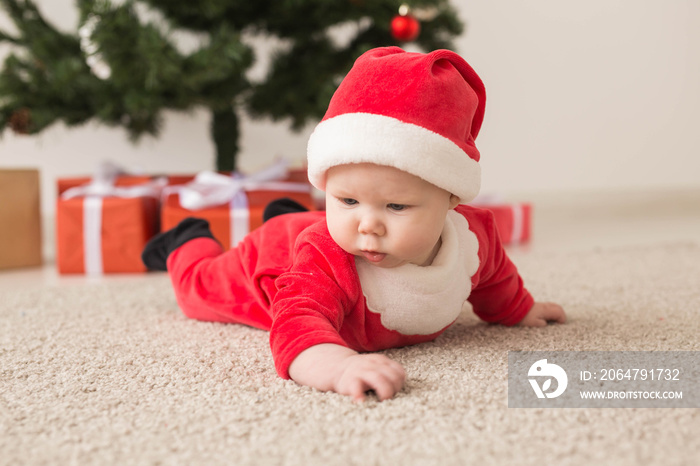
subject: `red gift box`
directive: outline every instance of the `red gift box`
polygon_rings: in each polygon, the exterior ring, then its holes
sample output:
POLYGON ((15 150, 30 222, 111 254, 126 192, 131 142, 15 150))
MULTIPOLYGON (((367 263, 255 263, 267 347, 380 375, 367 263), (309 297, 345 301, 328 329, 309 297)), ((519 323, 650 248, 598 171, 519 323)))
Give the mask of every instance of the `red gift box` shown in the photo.
POLYGON ((119 176, 99 193, 91 189, 90 178, 69 178, 57 180, 59 193, 56 212, 57 263, 59 272, 63 274, 76 274, 99 275, 105 273, 137 273, 147 271, 140 258, 143 248, 149 239, 158 232, 159 208, 159 196, 164 180, 157 182, 147 176, 119 176))
POLYGON ((469 205, 491 211, 494 216, 501 241, 504 245, 510 245, 521 244, 529 241, 531 236, 531 227, 532 205, 528 203, 509 203, 480 201, 477 197, 477 200, 469 205))
POLYGON ((161 226, 163 231, 173 228, 181 221, 188 217, 203 218, 209 222, 212 233, 226 250, 234 246, 247 234, 262 225, 264 208, 271 202, 282 197, 291 198, 310 210, 315 210, 315 204, 311 195, 311 186, 303 171, 288 171, 273 167, 273 175, 262 173, 247 178, 238 174, 230 175, 201 172, 192 183, 167 189, 161 212, 161 226), (188 201, 188 196, 194 194, 214 197, 201 203, 199 196, 195 206, 188 201))

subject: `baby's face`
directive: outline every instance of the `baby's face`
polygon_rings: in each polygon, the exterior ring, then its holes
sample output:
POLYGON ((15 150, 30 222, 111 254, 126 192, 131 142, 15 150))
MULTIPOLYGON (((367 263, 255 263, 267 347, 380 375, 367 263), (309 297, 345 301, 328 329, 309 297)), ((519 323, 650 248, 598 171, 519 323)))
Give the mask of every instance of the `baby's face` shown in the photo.
POLYGON ((439 249, 440 237, 448 211, 458 205, 458 198, 444 190, 420 178, 392 167, 366 163, 335 166, 327 172, 326 193, 327 224, 332 238, 346 251, 378 267, 390 268, 410 263, 422 266, 429 265, 439 249))

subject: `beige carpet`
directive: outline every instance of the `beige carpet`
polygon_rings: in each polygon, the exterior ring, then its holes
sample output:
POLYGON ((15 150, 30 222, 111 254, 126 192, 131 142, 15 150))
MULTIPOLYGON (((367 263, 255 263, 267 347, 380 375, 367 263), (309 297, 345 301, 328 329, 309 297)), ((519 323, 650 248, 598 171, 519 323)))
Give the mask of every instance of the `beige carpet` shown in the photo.
POLYGON ((393 400, 358 405, 339 395, 317 392, 277 378, 269 356, 266 333, 243 327, 189 321, 179 314, 164 274, 103 280, 97 283, 69 282, 58 287, 14 290, 0 297, 0 464, 6 465, 275 464, 419 464, 460 465, 470 463, 539 465, 548 464, 698 464, 700 449, 700 409, 508 409, 507 404, 507 351, 515 350, 700 350, 700 244, 673 244, 654 247, 562 254, 513 254, 531 291, 540 299, 558 301, 568 310, 570 324, 543 329, 507 328, 486 325, 467 314, 436 342, 387 352, 407 367, 407 387, 393 400))

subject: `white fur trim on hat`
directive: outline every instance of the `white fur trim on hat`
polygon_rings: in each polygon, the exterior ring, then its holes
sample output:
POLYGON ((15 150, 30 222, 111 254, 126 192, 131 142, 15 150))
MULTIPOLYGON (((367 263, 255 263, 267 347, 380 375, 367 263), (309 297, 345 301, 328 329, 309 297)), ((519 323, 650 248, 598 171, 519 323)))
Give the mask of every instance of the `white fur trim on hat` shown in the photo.
POLYGON ((310 137, 307 150, 309 180, 318 189, 325 190, 326 171, 333 166, 357 163, 372 163, 394 167, 419 177, 459 197, 461 203, 466 203, 475 198, 479 191, 481 176, 479 163, 467 156, 461 148, 447 138, 423 127, 402 121, 388 116, 365 113, 347 113, 322 121, 316 128, 310 137))

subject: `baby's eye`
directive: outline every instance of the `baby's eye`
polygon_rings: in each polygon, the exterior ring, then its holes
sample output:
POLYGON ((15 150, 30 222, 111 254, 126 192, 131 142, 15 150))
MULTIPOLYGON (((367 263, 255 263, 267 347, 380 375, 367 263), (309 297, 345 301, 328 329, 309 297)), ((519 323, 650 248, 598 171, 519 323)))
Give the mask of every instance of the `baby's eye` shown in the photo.
POLYGON ((388 204, 388 208, 395 211, 401 211, 406 209, 407 207, 406 205, 402 204, 390 203, 392 204, 388 204))
POLYGON ((354 199, 350 198, 340 198, 341 202, 345 204, 345 205, 352 206, 357 204, 359 202, 354 199))

